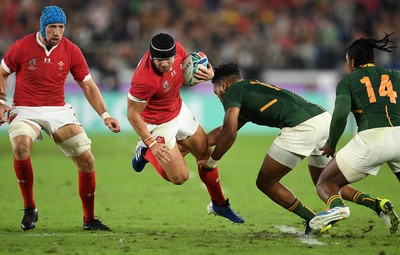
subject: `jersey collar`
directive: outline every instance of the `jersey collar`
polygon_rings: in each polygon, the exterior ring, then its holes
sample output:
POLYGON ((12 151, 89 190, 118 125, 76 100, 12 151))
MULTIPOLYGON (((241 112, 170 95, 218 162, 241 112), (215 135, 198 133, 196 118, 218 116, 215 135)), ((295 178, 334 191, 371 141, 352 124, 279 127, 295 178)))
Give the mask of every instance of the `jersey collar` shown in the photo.
POLYGON ((39 45, 44 49, 47 56, 49 56, 52 51, 60 44, 60 41, 57 45, 53 46, 49 51, 46 46, 46 45, 43 44, 40 40, 39 32, 37 32, 36 35, 36 40, 39 45))

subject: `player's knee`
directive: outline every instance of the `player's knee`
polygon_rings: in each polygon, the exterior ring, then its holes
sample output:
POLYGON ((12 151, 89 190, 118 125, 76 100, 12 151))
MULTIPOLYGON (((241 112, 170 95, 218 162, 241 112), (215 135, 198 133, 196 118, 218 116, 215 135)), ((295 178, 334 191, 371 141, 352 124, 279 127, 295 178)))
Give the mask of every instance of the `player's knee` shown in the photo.
POLYGON ((264 187, 265 186, 260 177, 259 176, 256 180, 256 185, 259 190, 263 191, 264 187))
POLYGON ((79 169, 83 172, 89 172, 94 171, 94 167, 95 161, 93 156, 90 151, 86 151, 78 156, 79 157, 75 157, 75 160, 74 160, 78 168, 79 169))
MULTIPOLYGON (((68 139, 58 144, 59 147, 67 157, 77 157, 83 153, 91 149, 91 140, 87 137, 86 133, 81 133, 68 139)), ((90 161, 89 157, 88 157, 87 161, 90 161)))
POLYGON ((189 177, 189 173, 181 173, 181 174, 170 176, 168 176, 169 179, 173 184, 177 185, 181 185, 186 182, 189 177))
POLYGON ((256 185, 259 190, 265 193, 269 193, 270 190, 273 186, 276 181, 274 179, 266 178, 266 176, 259 174, 256 181, 256 185))
POLYGON ((14 154, 16 159, 21 160, 28 158, 30 154, 30 145, 25 143, 14 143, 13 146, 13 154, 14 154))

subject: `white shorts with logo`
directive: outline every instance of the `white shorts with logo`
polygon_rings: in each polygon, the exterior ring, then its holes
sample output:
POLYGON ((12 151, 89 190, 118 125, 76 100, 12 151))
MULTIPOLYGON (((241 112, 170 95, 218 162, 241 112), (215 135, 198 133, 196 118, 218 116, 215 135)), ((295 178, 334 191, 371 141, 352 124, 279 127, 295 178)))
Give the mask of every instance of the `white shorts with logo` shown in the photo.
MULTIPOLYGON (((26 122, 36 127, 40 130, 44 130, 50 137, 55 132, 61 127, 70 124, 81 125, 77 119, 75 113, 70 104, 66 104, 63 106, 55 106, 33 107, 20 106, 12 107, 9 117, 11 118, 10 128, 14 124, 20 121, 26 122)), ((36 139, 37 142, 43 139, 41 133, 36 139)))
MULTIPOLYGON (((147 124, 148 129, 154 138, 158 139, 163 138, 165 143, 169 148, 173 148, 177 141, 183 140, 192 135, 196 132, 200 124, 195 118, 186 105, 182 101, 182 106, 180 111, 177 117, 166 123, 162 124, 147 124)), ((140 142, 143 143, 143 141, 140 142)))
POLYGON ((400 172, 400 127, 384 127, 382 128, 375 128, 359 132, 340 150, 336 153, 336 161, 339 168, 349 183, 352 183, 360 180, 364 178, 368 175, 376 175, 383 164, 387 163, 391 170, 395 173, 400 172))
POLYGON ((325 167, 329 161, 322 153, 319 148, 323 147, 327 140, 329 135, 329 128, 331 120, 331 116, 328 112, 324 112, 294 127, 288 127, 282 128, 281 132, 274 141, 268 153, 273 158, 280 163, 291 168, 293 168, 303 157, 308 157, 309 165, 321 168, 325 167), (296 160, 293 154, 300 156, 296 160))

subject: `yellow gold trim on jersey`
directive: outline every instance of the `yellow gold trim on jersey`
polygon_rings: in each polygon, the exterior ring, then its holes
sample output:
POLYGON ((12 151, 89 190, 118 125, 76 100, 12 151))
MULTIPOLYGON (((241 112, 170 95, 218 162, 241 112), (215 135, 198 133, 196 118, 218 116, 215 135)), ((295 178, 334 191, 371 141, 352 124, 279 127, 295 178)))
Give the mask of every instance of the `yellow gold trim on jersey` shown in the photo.
POLYGON ((388 110, 387 106, 385 106, 385 110, 386 116, 391 127, 393 127, 393 125, 389 116, 388 110))
POLYGON ((354 110, 353 113, 359 114, 363 112, 362 110, 354 110))
POLYGON ((260 107, 260 112, 263 112, 264 111, 273 104, 277 102, 279 100, 275 99, 271 101, 265 105, 261 108, 260 107))
POLYGON ((368 63, 363 65, 362 64, 361 68, 368 67, 374 67, 375 65, 376 64, 368 63))

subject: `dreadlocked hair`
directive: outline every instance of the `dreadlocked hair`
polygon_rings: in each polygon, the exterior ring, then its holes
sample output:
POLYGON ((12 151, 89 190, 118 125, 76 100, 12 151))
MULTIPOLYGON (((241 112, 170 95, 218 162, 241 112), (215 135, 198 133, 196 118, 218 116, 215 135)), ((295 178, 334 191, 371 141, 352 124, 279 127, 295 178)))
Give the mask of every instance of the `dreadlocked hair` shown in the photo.
POLYGON ((381 40, 377 40, 368 38, 361 38, 354 41, 349 47, 345 49, 349 58, 354 59, 355 63, 355 67, 358 67, 368 63, 374 63, 374 50, 375 48, 381 51, 389 52, 390 53, 395 46, 386 46, 390 43, 393 43, 393 41, 389 40, 389 37, 395 33, 393 32, 389 34, 385 33, 385 36, 381 40))
POLYGON ((224 78, 236 77, 240 77, 240 72, 238 64, 234 63, 230 63, 226 64, 225 63, 221 64, 215 68, 214 69, 214 76, 212 79, 212 83, 214 83, 214 84, 218 82, 224 78))

